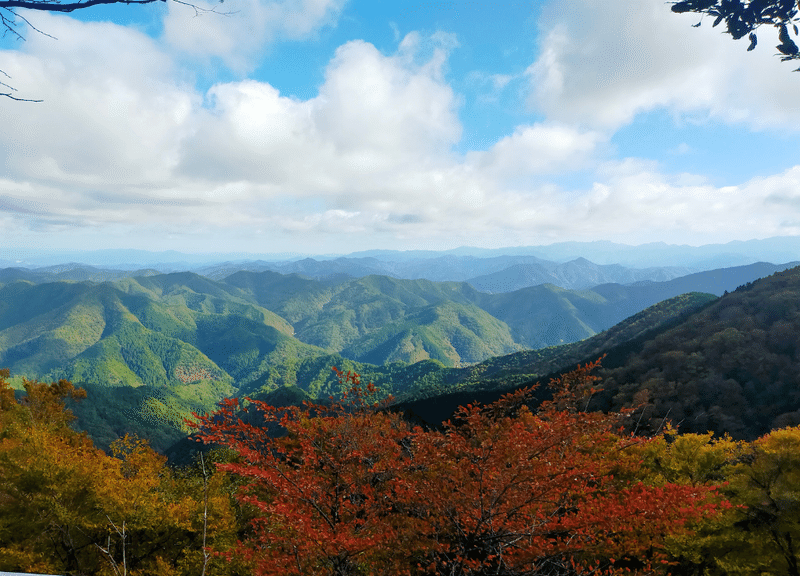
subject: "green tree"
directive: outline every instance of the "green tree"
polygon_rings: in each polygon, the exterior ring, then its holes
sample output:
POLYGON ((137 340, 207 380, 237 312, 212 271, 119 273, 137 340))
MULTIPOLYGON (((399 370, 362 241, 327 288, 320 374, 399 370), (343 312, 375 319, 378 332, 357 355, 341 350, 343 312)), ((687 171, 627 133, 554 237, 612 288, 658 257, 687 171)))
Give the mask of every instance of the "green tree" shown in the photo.
POLYGON ((778 31, 779 44, 775 47, 781 53, 781 61, 800 60, 800 50, 790 34, 790 28, 796 37, 798 33, 798 3, 794 0, 684 0, 673 3, 672 12, 683 13, 691 12, 709 16, 714 18, 712 26, 716 26, 725 21, 726 31, 735 40, 748 36, 750 41, 748 52, 756 48, 757 40, 756 30, 763 25, 775 27, 778 31))
POLYGON ((743 506, 737 510, 735 540, 730 553, 717 561, 730 574, 759 574, 800 576, 800 427, 776 430, 752 443, 749 452, 733 469, 729 479, 730 484, 725 490, 734 502, 743 506))
POLYGON ((726 576, 800 576, 800 427, 776 430, 751 443, 731 440, 728 436, 715 438, 711 433, 678 435, 671 427, 664 436, 641 446, 642 468, 655 484, 666 482, 695 486, 719 485, 720 494, 729 500, 731 506, 723 508, 721 514, 704 518, 695 524, 692 535, 678 535, 670 539, 667 548, 675 565, 672 573, 685 575, 726 576))

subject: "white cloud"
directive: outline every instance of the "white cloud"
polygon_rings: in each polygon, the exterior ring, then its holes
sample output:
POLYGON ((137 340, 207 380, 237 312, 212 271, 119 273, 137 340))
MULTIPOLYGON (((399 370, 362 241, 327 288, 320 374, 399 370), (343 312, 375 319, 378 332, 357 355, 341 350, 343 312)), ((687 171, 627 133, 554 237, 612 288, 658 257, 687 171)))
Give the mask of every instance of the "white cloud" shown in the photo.
POLYGON ((27 53, 9 52, 8 71, 24 78, 27 92, 46 99, 43 104, 0 109, 4 130, 0 142, 8 153, 1 158, 11 188, 1 196, 0 210, 33 228, 139 226, 156 231, 181 230, 194 234, 236 229, 305 230, 312 226, 332 231, 347 213, 348 228, 417 221, 416 206, 433 200, 428 195, 437 173, 452 163, 450 148, 460 137, 456 97, 443 78, 443 69, 454 42, 449 35, 407 35, 394 55, 382 55, 372 44, 356 41, 341 46, 330 63, 318 97, 303 101, 285 97, 269 84, 250 80, 215 85, 206 96, 211 108, 201 107, 202 99, 191 87, 175 83, 172 61, 149 37, 113 24, 86 24, 64 17, 52 17, 43 24, 60 38, 57 43, 43 37, 29 44, 27 53))
POLYGON ((44 99, 42 103, 0 107, 0 121, 4 127, 0 137, 0 148, 7 151, 0 159, 4 174, 31 177, 48 182, 70 182, 83 185, 113 187, 123 182, 161 182, 177 162, 180 142, 185 133, 182 128, 190 114, 195 98, 191 91, 173 81, 174 72, 167 57, 150 38, 134 30, 107 23, 83 23, 64 17, 38 14, 37 25, 59 40, 33 33, 25 44, 26 52, 6 51, 3 69, 13 77, 27 97, 44 99))
POLYGON ((339 48, 330 65, 315 108, 315 120, 324 136, 342 150, 356 150, 391 154, 391 158, 406 158, 425 154, 446 148, 460 139, 461 131, 455 109, 458 103, 452 90, 443 80, 442 71, 450 46, 446 37, 434 51, 429 60, 420 65, 413 63, 421 45, 420 36, 413 32, 405 37, 396 56, 389 58, 382 55, 370 44, 362 42, 351 42, 339 48))
MULTIPOLYGON (((767 106, 733 105, 737 93, 717 92, 734 81, 723 73, 700 83, 698 73, 717 69, 710 62, 684 69, 668 55, 645 52, 666 62, 667 80, 634 58, 596 72, 593 51, 602 49, 601 35, 585 22, 580 28, 590 48, 570 47, 570 27, 554 28, 537 66, 542 80, 539 104, 547 110, 547 119, 522 125, 487 149, 460 156, 452 150, 461 138, 460 100, 447 81, 448 56, 458 43, 453 35, 408 34, 391 55, 366 42, 353 40, 339 47, 327 68, 317 96, 304 100, 286 97, 268 83, 251 80, 216 84, 204 96, 182 82, 172 56, 158 42, 134 30, 106 23, 82 23, 66 17, 42 15, 40 25, 60 39, 32 36, 23 51, 5 51, 3 69, 25 82, 26 96, 45 98, 45 103, 1 107, 0 160, 0 224, 30 244, 42 230, 89 242, 136 242, 155 249, 167 234, 178 249, 199 241, 218 250, 346 249, 356 239, 373 246, 406 243, 435 248, 471 244, 530 244, 564 239, 673 240, 721 240, 800 232, 800 168, 721 190, 695 174, 663 175, 657 163, 633 159, 600 163, 609 151, 609 130, 651 105, 697 110, 719 97, 714 113, 748 110, 742 117, 765 122, 767 106), (593 174, 591 185, 573 189, 553 184, 553 179, 578 170, 593 174)), ((619 5, 605 3, 613 35, 619 5)), ((587 17, 603 13, 593 3, 587 17)), ((780 67, 779 82, 792 74, 780 67)), ((292 30, 312 30, 297 23, 292 30)), ((766 81, 757 90, 772 90, 766 81)), ((775 104, 776 118, 785 112, 775 104)))
MULTIPOLYGON (((725 121, 742 122, 757 128, 798 125, 800 109, 796 104, 797 79, 768 46, 766 41, 753 52, 746 52, 746 43, 732 41, 707 19, 699 29, 691 27, 700 17, 674 14, 663 0, 635 0, 620 2, 601 0, 559 0, 546 7, 540 24, 541 54, 528 70, 531 86, 530 104, 553 120, 582 123, 597 128, 613 129, 630 122, 637 113, 663 107, 679 112, 702 111, 725 121)), ((763 35, 773 34, 773 30, 764 30, 763 35)))
POLYGON ((562 124, 540 123, 539 124, 518 126, 513 134, 502 139, 486 152, 471 152, 467 158, 480 170, 498 180, 512 179, 527 175, 552 174, 580 169, 596 154, 598 147, 606 138, 597 131, 582 131, 562 124))
POLYGON ((657 237, 680 243, 738 239, 800 233, 800 228, 787 217, 793 207, 800 206, 800 165, 768 178, 754 179, 737 186, 715 187, 692 175, 666 175, 659 173, 655 163, 632 159, 606 163, 598 173, 598 179, 591 191, 581 196, 570 208, 573 220, 592 237, 619 237, 640 242, 657 237))
POLYGON ((164 20, 164 37, 173 46, 193 56, 218 58, 237 71, 245 71, 253 66, 255 58, 271 43, 278 39, 298 40, 307 38, 323 27, 335 24, 341 11, 347 0, 237 0, 228 4, 206 0, 198 0, 195 4, 203 10, 212 10, 212 13, 197 11, 188 5, 172 2, 168 3, 168 13, 164 20))
POLYGON ((415 63, 415 40, 407 37, 397 55, 385 56, 370 44, 356 40, 340 47, 329 65, 318 96, 305 101, 285 97, 269 84, 251 81, 215 85, 208 93, 214 107, 198 116, 197 131, 185 151, 182 171, 186 176, 222 180, 242 178, 271 187, 285 195, 306 196, 310 194, 369 194, 402 171, 413 171, 448 154, 450 148, 460 137, 460 125, 456 116, 457 99, 441 77, 444 49, 437 49, 428 61, 415 63))

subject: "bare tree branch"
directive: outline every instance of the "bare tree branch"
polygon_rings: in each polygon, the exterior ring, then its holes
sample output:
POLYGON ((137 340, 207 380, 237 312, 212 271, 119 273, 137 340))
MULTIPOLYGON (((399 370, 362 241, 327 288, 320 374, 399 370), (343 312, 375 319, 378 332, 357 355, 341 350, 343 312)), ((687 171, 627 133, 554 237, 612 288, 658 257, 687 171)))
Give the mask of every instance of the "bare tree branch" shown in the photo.
MULTIPOLYGON (((5 82, 0 81, 0 85, 6 88, 12 92, 0 93, 0 97, 5 97, 15 101, 38 102, 42 102, 42 100, 30 99, 22 98, 15 96, 11 93, 17 90, 5 82)), ((4 75, 5 77, 10 79, 11 77, 6 73, 2 70, 0 70, 0 74, 4 75)))
MULTIPOLYGON (((62 2, 61 0, 0 0, 0 26, 3 30, 2 36, 9 34, 24 42, 25 38, 19 28, 21 22, 35 32, 54 39, 56 38, 33 25, 28 19, 18 13, 15 9, 22 8, 39 11, 67 13, 99 5, 122 4, 150 4, 156 2, 167 2, 167 0, 83 0, 62 2)), ((208 13, 228 16, 234 12, 219 12, 216 7, 204 8, 186 0, 171 0, 177 3, 193 8, 196 16, 208 13)), ((0 92, 0 97, 5 97, 15 101, 40 102, 43 100, 23 98, 14 95, 15 88, 4 82, 0 82, 0 86, 8 89, 8 92, 0 92)), ((4 71, 0 70, 0 74, 10 78, 4 71)), ((225 0, 218 0, 221 5, 225 0)))
POLYGON ((97 5, 110 4, 149 4, 157 1, 166 2, 166 0, 86 0, 75 2, 62 3, 58 0, 0 0, 0 8, 10 9, 17 8, 24 8, 42 11, 65 12, 71 12, 97 5))
POLYGON ((0 93, 0 97, 5 97, 15 101, 26 102, 43 102, 43 100, 39 99, 35 99, 21 98, 17 97, 10 93, 0 93))
MULTIPOLYGON (((23 21, 27 26, 36 32, 45 36, 55 39, 53 36, 37 28, 27 19, 25 17, 18 14, 10 8, 5 8, 5 10, 13 16, 14 20, 10 21, 3 16, 2 20, 4 24, 8 21, 16 28, 18 24, 16 19, 23 21)), ((21 41, 26 39, 14 28, 12 31, 21 41)), ((7 24, 5 32, 9 31, 7 24)), ((4 0, 0 0, 1 3, 4 0)), ((4 8, 1 5, 0 8, 4 8)), ((0 15, 2 15, 1 11, 0 15)))

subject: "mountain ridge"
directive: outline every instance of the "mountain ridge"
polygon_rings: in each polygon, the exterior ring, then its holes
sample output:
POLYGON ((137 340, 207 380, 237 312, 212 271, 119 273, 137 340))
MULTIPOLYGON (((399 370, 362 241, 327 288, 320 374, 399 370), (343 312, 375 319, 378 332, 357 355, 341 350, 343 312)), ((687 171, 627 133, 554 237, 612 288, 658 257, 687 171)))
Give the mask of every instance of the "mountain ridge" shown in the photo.
MULTIPOLYGON (((590 339, 658 303, 676 299, 651 311, 648 323, 705 304, 714 295, 677 296, 697 286, 724 292, 786 265, 761 264, 695 274, 679 279, 635 285, 605 284, 590 290, 574 291, 547 284, 497 294, 481 293, 468 283, 400 279, 378 275, 328 282, 267 271, 240 271, 219 282, 191 272, 139 276, 111 282, 65 281, 38 284, 20 279, 0 285, 0 365, 9 367, 16 378, 71 379, 78 385, 135 388, 138 406, 130 407, 126 421, 164 417, 174 434, 183 434, 181 414, 210 408, 225 395, 266 394, 287 386, 298 386, 312 397, 338 392, 331 365, 353 369, 379 382, 386 394, 413 395, 423 388, 444 391, 473 386, 481 374, 495 383, 501 377, 512 383, 531 374, 510 369, 505 362, 548 361, 549 370, 569 356, 562 348, 555 357, 547 346, 590 339)), ((96 427, 105 437, 111 434, 107 425, 96 427)))
MULTIPOLYGON (((340 258, 370 258, 396 263, 408 263, 415 259, 421 261, 444 256, 483 258, 525 256, 562 263, 582 257, 600 265, 618 264, 626 267, 641 268, 673 266, 691 268, 695 271, 748 264, 759 261, 786 262, 796 260, 800 254, 800 236, 780 236, 769 238, 694 246, 660 243, 634 245, 603 241, 579 242, 560 242, 544 245, 491 248, 462 247, 448 250, 365 250, 344 254, 317 255, 294 253, 265 254, 240 252, 236 253, 191 254, 173 251, 155 252, 140 250, 105 250, 74 252, 65 251, 49 254, 31 250, 14 252, 13 259, 0 255, 0 267, 37 267, 61 264, 65 262, 82 262, 87 265, 130 270, 150 268, 163 272, 200 268, 227 262, 243 267, 248 262, 261 260, 273 264, 310 258, 322 261, 340 258)), ((387 273, 378 270, 372 273, 387 273)))

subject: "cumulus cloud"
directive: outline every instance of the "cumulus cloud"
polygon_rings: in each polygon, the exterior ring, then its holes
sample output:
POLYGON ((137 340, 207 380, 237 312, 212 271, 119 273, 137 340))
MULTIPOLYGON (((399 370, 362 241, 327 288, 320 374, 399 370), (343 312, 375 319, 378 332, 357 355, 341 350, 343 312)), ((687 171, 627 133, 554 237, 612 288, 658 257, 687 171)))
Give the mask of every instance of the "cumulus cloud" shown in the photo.
POLYGON ((168 3, 168 13, 164 20, 164 38, 173 46, 193 56, 218 58, 237 71, 245 71, 253 65, 255 56, 276 39, 300 40, 310 36, 323 27, 335 24, 340 13, 347 0, 237 0, 230 9, 223 3, 210 0, 199 0, 193 4, 212 13, 198 12, 191 6, 173 2, 168 3))
POLYGON ((679 242, 693 240, 700 242, 718 238, 728 240, 767 235, 792 235, 800 233, 800 227, 787 216, 789 206, 796 205, 800 194, 800 165, 770 177, 753 179, 736 186, 715 187, 692 175, 661 175, 653 163, 630 159, 607 164, 601 172, 603 178, 586 197, 584 203, 587 212, 601 221, 606 220, 618 222, 619 232, 643 241, 644 237, 653 234, 679 242), (771 203, 772 198, 781 198, 775 205, 771 203))
POLYGON ((526 175, 554 174, 560 172, 580 169, 595 156, 598 148, 606 139, 604 135, 596 131, 580 130, 563 124, 545 123, 518 126, 512 135, 504 137, 487 151, 473 152, 468 155, 468 159, 476 168, 498 180, 513 179, 526 175))
POLYGON ((729 122, 742 122, 757 128, 797 125, 800 113, 792 95, 796 93, 796 80, 766 45, 748 53, 744 44, 733 41, 707 20, 699 29, 690 27, 700 18, 695 15, 678 16, 670 12, 668 3, 658 0, 611 2, 603 0, 565 0, 551 3, 545 8, 539 27, 542 37, 539 56, 527 71, 531 89, 530 104, 553 120, 582 123, 592 127, 612 130, 631 121, 637 113, 663 107, 676 112, 699 112, 729 122))
POLYGON ((451 160, 450 148, 461 136, 457 115, 458 99, 444 80, 442 71, 455 39, 447 35, 407 35, 395 54, 384 55, 370 44, 356 40, 340 47, 329 65, 318 96, 303 101, 283 96, 269 84, 250 80, 219 84, 203 95, 178 82, 172 59, 151 38, 130 29, 106 23, 82 23, 63 16, 52 16, 41 24, 60 39, 33 38, 24 51, 7 52, 9 74, 25 78, 26 91, 46 100, 41 105, 0 109, 4 130, 0 140, 7 153, 0 159, 10 188, 2 194, 1 212, 40 226, 102 227, 126 224, 200 231, 240 228, 306 230, 312 225, 326 230, 345 221, 375 224, 419 220, 413 207, 423 200, 451 160))
MULTIPOLYGON (((42 104, 1 108, 0 223, 5 230, 31 244, 42 231, 106 246, 116 238, 154 249, 165 239, 183 250, 196 241, 220 250, 346 250, 359 237, 364 245, 398 245, 437 248, 469 244, 527 244, 570 239, 665 240, 720 240, 800 232, 800 222, 790 216, 800 207, 800 167, 734 187, 718 188, 694 174, 663 174, 658 164, 638 159, 608 160, 612 130, 649 106, 668 106, 678 110, 700 109, 768 123, 768 105, 778 118, 793 112, 773 98, 766 104, 737 103, 733 78, 717 68, 725 49, 701 35, 698 40, 716 48, 695 62, 677 62, 654 40, 634 35, 634 41, 644 43, 645 57, 625 57, 630 45, 595 33, 590 18, 603 16, 614 37, 628 5, 632 22, 658 20, 640 7, 656 3, 599 3, 565 0, 563 5, 586 20, 548 16, 554 24, 530 73, 536 83, 534 99, 546 117, 522 124, 487 149, 460 155, 454 151, 461 138, 460 97, 447 82, 448 58, 459 44, 454 35, 410 33, 388 55, 361 39, 341 44, 328 64, 317 96, 303 100, 285 96, 268 83, 252 80, 218 83, 203 94, 181 80, 181 71, 163 44, 130 28, 46 15, 37 23, 60 40, 33 35, 21 51, 5 51, 3 70, 25 81, 26 94, 46 99, 42 104), (579 170, 590 184, 572 188, 555 180, 579 170), (604 48, 621 66, 591 70, 602 62, 593 53, 604 48), (577 29, 589 46, 572 45, 577 29), (662 65, 663 79, 652 68, 662 65)), ((309 34, 338 5, 321 1, 280 5, 317 16, 282 25, 280 34, 309 34)), ((698 32, 679 20, 680 42, 698 32)), ((750 57, 726 38, 739 59, 750 57)), ((793 78, 784 67, 773 78, 793 78)), ((766 81, 757 90, 772 90, 766 81)))
POLYGON ((25 44, 26 52, 6 51, 3 70, 23 83, 26 96, 44 99, 42 103, 20 107, 3 106, 0 110, 0 121, 4 127, 0 137, 0 147, 7 152, 0 157, 4 175, 30 176, 48 182, 71 182, 91 186, 113 186, 133 180, 143 183, 163 181, 177 161, 180 142, 185 133, 182 129, 197 99, 191 90, 175 82, 170 60, 149 37, 134 30, 108 23, 82 23, 70 18, 39 14, 36 23, 59 40, 33 33, 25 44))
POLYGON ((360 41, 349 42, 338 49, 328 68, 318 96, 304 101, 283 96, 269 84, 250 80, 216 85, 209 92, 212 109, 199 113, 196 134, 186 145, 181 171, 185 176, 219 181, 244 179, 260 186, 259 194, 270 193, 302 197, 310 195, 345 195, 350 197, 378 193, 392 180, 437 163, 460 137, 460 124, 457 117, 457 98, 441 76, 445 47, 435 51, 429 60, 419 63, 414 59, 413 43, 406 38, 396 55, 384 56, 373 45, 360 41))

